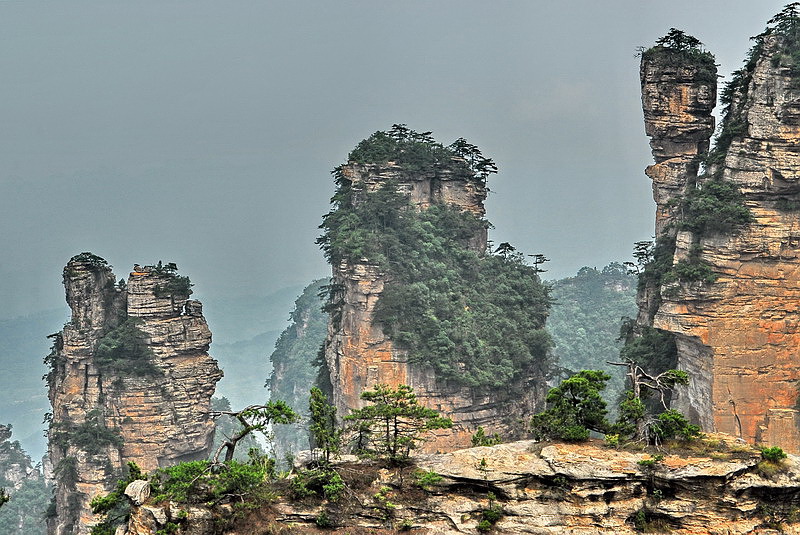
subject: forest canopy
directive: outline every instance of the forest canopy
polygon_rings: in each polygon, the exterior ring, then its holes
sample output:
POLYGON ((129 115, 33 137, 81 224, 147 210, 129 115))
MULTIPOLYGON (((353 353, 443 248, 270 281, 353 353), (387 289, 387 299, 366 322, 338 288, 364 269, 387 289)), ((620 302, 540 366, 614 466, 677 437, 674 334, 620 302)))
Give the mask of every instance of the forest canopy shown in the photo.
MULTIPOLYGON (((323 218, 323 233, 318 241, 331 264, 367 262, 376 266, 385 273, 387 282, 376 309, 376 320, 382 324, 385 332, 397 345, 407 350, 411 361, 433 366, 439 379, 473 387, 499 387, 509 385, 524 375, 548 373, 550 338, 544 328, 550 305, 549 288, 540 281, 538 267, 527 264, 526 257, 507 244, 495 251, 475 249, 469 245, 486 232, 490 222, 476 215, 446 204, 416 211, 395 182, 387 181, 372 192, 345 177, 341 166, 333 171, 338 186, 332 200, 333 209, 323 218)), ((493 163, 463 139, 447 147, 433 141, 429 133, 419 134, 406 130, 397 131, 397 125, 391 131, 377 133, 359 144, 350 156, 350 163, 365 163, 367 158, 375 158, 375 163, 389 161, 399 162, 411 172, 436 174, 439 170, 455 167, 470 174, 467 179, 483 183, 487 175, 496 171, 493 163)), ((328 307, 336 319, 341 297, 331 286, 328 307)))

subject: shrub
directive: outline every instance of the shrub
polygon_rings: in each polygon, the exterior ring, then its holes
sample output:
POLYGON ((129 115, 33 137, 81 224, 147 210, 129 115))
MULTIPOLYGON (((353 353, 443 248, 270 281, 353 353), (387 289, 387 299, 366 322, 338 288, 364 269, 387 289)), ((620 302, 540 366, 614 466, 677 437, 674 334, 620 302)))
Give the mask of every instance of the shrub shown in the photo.
POLYGON ((479 426, 476 432, 471 439, 472 447, 487 446, 493 446, 502 443, 502 440, 498 433, 494 433, 491 435, 487 436, 483 427, 479 426))
POLYGON ((115 328, 109 331, 100 339, 94 355, 97 366, 102 370, 110 373, 137 377, 162 375, 162 373, 153 363, 154 354, 148 343, 147 335, 138 327, 143 320, 133 317, 127 317, 115 328))
POLYGON ((701 433, 700 427, 689 423, 685 416, 676 410, 670 409, 658 415, 656 421, 649 425, 651 434, 661 441, 677 438, 684 440, 690 440, 699 437, 701 433))
POLYGON ((608 430, 609 425, 606 419, 606 404, 599 392, 604 388, 610 376, 604 372, 597 370, 584 370, 561 382, 559 386, 550 390, 546 398, 547 408, 544 412, 534 415, 531 421, 531 430, 537 440, 548 439, 559 439, 567 441, 581 441, 589 439, 590 430, 602 433, 608 430))
POLYGON ((414 473, 415 481, 416 485, 423 489, 427 490, 431 487, 436 485, 442 481, 443 477, 434 471, 425 471, 419 470, 414 473))
POLYGON ((266 475, 262 467, 231 460, 221 465, 215 465, 208 461, 191 461, 158 470, 151 475, 150 480, 156 502, 169 500, 185 503, 207 503, 216 504, 231 498, 251 495, 264 483, 266 475))
POLYGON ((779 462, 783 459, 787 458, 787 454, 779 447, 775 446, 776 447, 765 447, 761 449, 761 455, 763 459, 775 463, 779 462))

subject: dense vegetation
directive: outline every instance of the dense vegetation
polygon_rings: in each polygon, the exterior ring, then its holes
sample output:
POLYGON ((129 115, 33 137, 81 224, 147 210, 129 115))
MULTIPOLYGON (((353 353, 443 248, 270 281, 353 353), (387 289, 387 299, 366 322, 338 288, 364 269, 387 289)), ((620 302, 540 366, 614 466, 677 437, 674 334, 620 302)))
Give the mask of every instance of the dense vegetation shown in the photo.
POLYGON ((52 424, 48 432, 49 443, 57 445, 65 454, 69 447, 76 447, 91 455, 98 455, 109 447, 120 448, 123 440, 118 429, 106 427, 104 418, 101 409, 93 409, 86 413, 85 420, 81 423, 58 422, 52 424))
MULTIPOLYGON (((284 400, 298 414, 307 415, 308 401, 308 394, 316 379, 319 371, 317 356, 327 334, 328 315, 322 312, 323 299, 319 296, 328 279, 319 279, 308 285, 297 299, 290 317, 291 324, 283 331, 275 344, 275 349, 271 355, 272 371, 267 384, 272 400, 284 400)), ((274 430, 275 445, 280 459, 286 454, 308 448, 309 433, 307 429, 300 425, 281 425, 274 430)))
POLYGON ((191 289, 192 284, 188 276, 179 275, 177 271, 177 265, 171 262, 164 264, 160 261, 154 266, 147 266, 155 273, 166 278, 166 283, 162 285, 156 285, 154 288, 154 293, 156 297, 168 297, 172 296, 187 297, 194 293, 191 289))
POLYGON ((149 345, 147 335, 138 327, 143 320, 133 317, 127 317, 115 328, 106 333, 100 340, 94 354, 95 362, 99 369, 115 375, 140 377, 161 375, 160 371, 152 362, 154 355, 149 345))
POLYGON ((644 60, 661 62, 673 65, 690 65, 696 67, 698 71, 698 78, 701 82, 710 83, 716 83, 717 69, 714 56, 703 48, 703 43, 696 38, 672 27, 665 36, 657 40, 655 46, 642 51, 642 56, 644 60))
POLYGON ((553 338, 554 346, 553 352, 559 367, 564 369, 562 374, 569 375, 583 369, 601 370, 609 375, 607 391, 609 400, 616 399, 624 389, 622 371, 606 362, 616 359, 622 346, 619 335, 622 318, 636 316, 636 276, 629 273, 625 267, 618 263, 612 263, 600 270, 587 267, 581 268, 575 276, 553 281, 551 293, 553 300, 553 307, 547 322, 547 328, 553 338))
MULTIPOLYGON (((447 206, 433 206, 421 212, 413 209, 407 196, 397 190, 397 185, 389 180, 371 192, 345 178, 340 167, 335 170, 337 190, 332 200, 333 208, 323 219, 323 234, 318 241, 330 263, 336 267, 342 262, 369 262, 385 272, 387 283, 376 310, 376 317, 390 338, 408 351, 410 361, 433 366, 440 380, 477 387, 507 387, 524 373, 544 375, 549 368, 548 351, 551 343, 544 327, 550 304, 548 288, 539 281, 538 270, 524 261, 524 256, 509 247, 496 254, 470 249, 468 244, 484 233, 488 222, 472 214, 447 206)), ((445 169, 469 170, 473 179, 482 182, 494 169, 492 161, 481 156, 467 157, 463 146, 474 147, 462 141, 448 147, 433 142, 427 134, 393 130, 375 135, 361 143, 350 157, 351 162, 380 154, 380 160, 401 161, 407 170, 435 174, 445 169)), ((335 287, 331 287, 328 308, 336 320, 341 298, 335 287)))
POLYGON ((0 425, 0 492, 0 533, 11 535, 44 535, 45 531, 44 516, 50 501, 51 492, 38 468, 31 468, 31 460, 18 441, 12 439, 11 426, 0 425), (15 485, 11 478, 13 473, 20 473, 27 474, 19 484, 15 485))

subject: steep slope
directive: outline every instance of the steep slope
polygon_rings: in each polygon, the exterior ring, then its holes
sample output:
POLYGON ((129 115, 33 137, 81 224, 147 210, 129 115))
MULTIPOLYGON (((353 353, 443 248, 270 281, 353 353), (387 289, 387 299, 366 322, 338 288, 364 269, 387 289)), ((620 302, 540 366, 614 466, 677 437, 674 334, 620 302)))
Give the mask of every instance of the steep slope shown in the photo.
POLYGON ((462 139, 447 148, 433 141, 429 133, 420 134, 396 124, 390 132, 378 132, 357 146, 346 163, 335 170, 337 191, 333 199, 334 209, 324 218, 321 242, 333 270, 328 308, 331 318, 325 354, 332 385, 333 400, 340 414, 362 406, 361 393, 379 383, 412 385, 423 404, 453 418, 454 430, 441 433, 428 447, 449 449, 469 443, 470 435, 479 425, 512 437, 521 432, 517 422, 533 412, 542 400, 550 340, 543 328, 549 305, 547 290, 540 282, 536 268, 524 264, 523 256, 506 243, 497 255, 488 254, 483 202, 488 191, 485 182, 495 165, 462 139))
POLYGON ((797 352, 800 341, 800 320, 798 302, 800 283, 800 185, 800 111, 800 88, 797 61, 799 19, 796 12, 784 11, 758 39, 743 70, 738 71, 722 96, 726 107, 722 129, 707 160, 706 173, 698 178, 691 162, 696 152, 685 145, 686 138, 702 149, 708 129, 706 115, 714 92, 712 82, 698 79, 696 68, 663 61, 646 53, 642 61, 643 101, 647 128, 658 164, 647 169, 653 179, 657 207, 656 229, 664 229, 660 250, 646 271, 649 285, 643 295, 640 319, 675 336, 679 366, 691 373, 690 389, 676 398, 672 405, 685 411, 706 429, 729 433, 751 442, 779 445, 791 451, 800 451, 800 415, 797 410, 799 370, 797 352))
POLYGON ((4 489, 11 499, 0 508, 0 533, 7 535, 45 535, 45 516, 51 496, 51 489, 47 487, 40 465, 33 467, 30 456, 24 451, 18 441, 12 439, 11 426, 0 425, 0 489, 4 489))
MULTIPOLYGON (((304 415, 308 412, 309 392, 317 379, 319 372, 319 353, 327 333, 328 316, 321 309, 323 302, 319 295, 328 280, 320 279, 309 284, 295 302, 294 308, 290 315, 291 323, 281 334, 270 357, 272 371, 267 383, 272 401, 283 400, 300 415, 304 415)), ((278 459, 282 459, 286 453, 294 453, 309 448, 309 436, 306 422, 277 426, 273 430, 278 459)))
POLYGON ((109 490, 121 474, 126 462, 133 461, 146 470, 182 461, 207 457, 214 427, 208 413, 215 384, 222 374, 208 352, 211 336, 198 301, 187 299, 191 292, 188 278, 177 275, 175 264, 141 267, 135 266, 126 283, 117 283, 111 269, 103 259, 89 253, 74 256, 64 269, 64 283, 72 317, 61 332, 54 335, 53 351, 45 361, 51 366, 47 379, 52 410, 49 429, 49 454, 56 478, 56 516, 50 520, 49 532, 56 535, 85 534, 94 520, 89 505, 90 499, 109 490))
POLYGON ((620 348, 620 327, 623 319, 636 316, 636 276, 628 273, 625 267, 618 263, 612 263, 600 270, 584 266, 575 276, 553 281, 551 295, 553 299, 552 310, 547 322, 547 328, 553 338, 554 345, 553 352, 559 366, 574 371, 586 369, 601 369, 612 375, 605 395, 612 405, 624 389, 623 371, 618 367, 606 363, 618 360, 620 348))

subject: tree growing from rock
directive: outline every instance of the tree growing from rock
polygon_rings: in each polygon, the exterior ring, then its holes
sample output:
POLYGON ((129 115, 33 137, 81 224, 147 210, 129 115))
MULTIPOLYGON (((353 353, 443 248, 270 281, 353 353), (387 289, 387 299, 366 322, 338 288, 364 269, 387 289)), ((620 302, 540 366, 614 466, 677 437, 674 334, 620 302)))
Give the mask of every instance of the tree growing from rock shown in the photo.
POLYGON ((225 451, 224 461, 227 462, 233 459, 237 444, 243 439, 254 432, 266 432, 272 424, 286 424, 293 423, 299 420, 299 416, 282 400, 276 400, 263 405, 251 405, 239 411, 211 411, 212 418, 217 418, 223 415, 227 415, 236 419, 241 426, 235 433, 224 439, 215 452, 212 458, 213 465, 220 464, 220 455, 225 451))
POLYGON ((426 440, 425 434, 431 430, 451 428, 453 423, 449 418, 441 417, 438 412, 420 405, 411 387, 407 385, 400 385, 395 389, 385 384, 377 384, 372 391, 363 392, 360 397, 371 404, 363 408, 354 410, 345 419, 352 424, 350 429, 356 433, 356 450, 362 455, 382 457, 393 463, 402 463, 408 459, 411 451, 426 440))
POLYGON ((546 398, 547 408, 544 412, 534 415, 531 421, 531 430, 536 440, 549 439, 556 439, 568 441, 581 441, 589 439, 590 431, 605 433, 610 426, 606 418, 607 414, 606 403, 600 395, 610 377, 607 373, 599 370, 583 370, 563 381, 560 385, 550 390, 546 398))
POLYGON ((620 417, 614 429, 621 435, 629 436, 634 440, 638 440, 658 444, 668 439, 679 437, 687 440, 699 436, 700 428, 692 424, 678 411, 670 409, 668 405, 668 398, 675 387, 688 385, 689 377, 685 371, 672 369, 656 374, 650 374, 642 366, 632 359, 627 359, 623 362, 607 362, 612 365, 627 367, 627 378, 631 387, 620 405, 620 417), (659 403, 664 411, 657 415, 649 414, 643 399, 649 394, 657 396, 659 403))
POLYGON ((324 393, 318 387, 313 387, 310 392, 309 406, 310 420, 309 430, 312 442, 312 448, 318 448, 322 453, 322 462, 326 465, 330 464, 331 457, 339 453, 341 446, 344 429, 339 426, 336 419, 336 409, 328 400, 324 393))

